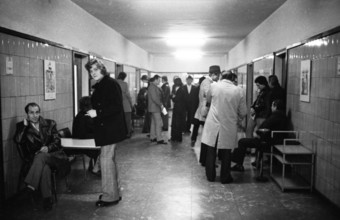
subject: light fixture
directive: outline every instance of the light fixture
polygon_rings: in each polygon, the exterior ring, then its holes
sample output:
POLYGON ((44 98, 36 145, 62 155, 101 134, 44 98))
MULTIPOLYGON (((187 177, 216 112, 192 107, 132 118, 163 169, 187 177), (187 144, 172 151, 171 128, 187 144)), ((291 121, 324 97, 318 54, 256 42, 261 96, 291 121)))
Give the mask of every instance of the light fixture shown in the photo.
POLYGON ((203 52, 202 51, 197 49, 193 49, 189 50, 190 49, 184 50, 184 49, 182 50, 176 50, 178 51, 174 52, 174 56, 179 59, 184 60, 193 60, 201 58, 203 56, 203 52))
POLYGON ((203 46, 206 42, 207 41, 207 37, 201 33, 171 33, 173 34, 168 34, 164 39, 167 44, 167 45, 175 47, 199 47, 203 46))

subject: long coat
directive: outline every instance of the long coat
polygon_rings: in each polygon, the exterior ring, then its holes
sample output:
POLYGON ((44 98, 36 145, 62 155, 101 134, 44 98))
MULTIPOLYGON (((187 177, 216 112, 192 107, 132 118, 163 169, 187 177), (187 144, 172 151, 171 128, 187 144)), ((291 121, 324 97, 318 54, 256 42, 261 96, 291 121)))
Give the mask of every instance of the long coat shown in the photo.
POLYGON ((127 135, 127 130, 125 120, 125 116, 123 106, 122 97, 122 93, 119 85, 116 80, 106 75, 97 83, 93 86, 94 90, 91 100, 93 108, 97 113, 97 117, 94 118, 94 129, 95 127, 94 136, 95 142, 97 146, 103 146, 113 144, 121 141, 125 139, 127 135))
POLYGON ((132 110, 132 101, 129 89, 127 82, 122 81, 124 80, 118 79, 117 81, 120 86, 122 91, 122 95, 123 103, 124 112, 131 112, 132 110))
POLYGON ((239 120, 245 117, 247 111, 246 106, 245 98, 241 88, 234 85, 231 81, 223 79, 219 82, 211 85, 211 98, 209 95, 206 99, 211 100, 211 104, 210 108, 203 130, 202 139, 202 143, 215 148, 216 141, 217 139, 217 149, 234 149, 237 143, 237 124, 239 120))
POLYGON ((205 121, 204 113, 206 105, 206 98, 208 93, 210 89, 210 87, 213 82, 213 81, 208 75, 202 82, 200 86, 199 93, 199 104, 195 114, 194 118, 198 119, 200 121, 205 121))

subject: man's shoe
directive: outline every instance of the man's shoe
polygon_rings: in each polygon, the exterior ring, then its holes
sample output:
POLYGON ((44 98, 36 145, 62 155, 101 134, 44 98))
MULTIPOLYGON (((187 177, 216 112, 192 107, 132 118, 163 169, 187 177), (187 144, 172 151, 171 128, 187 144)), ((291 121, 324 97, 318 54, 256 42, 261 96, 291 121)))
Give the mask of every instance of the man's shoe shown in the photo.
POLYGON ((163 140, 159 140, 161 141, 157 141, 157 144, 166 144, 168 143, 163 140))
POLYGON ((100 196, 98 201, 97 201, 95 205, 98 207, 104 207, 108 206, 117 205, 122 199, 122 197, 119 197, 119 199, 115 201, 109 202, 103 201, 101 200, 101 196, 100 196))
POLYGON ((156 142, 157 141, 156 138, 154 139, 149 140, 152 142, 156 142))
POLYGON ((244 172, 244 168, 243 165, 236 164, 236 166, 235 164, 232 168, 231 166, 231 171, 244 172))
POLYGON ((43 209, 46 211, 50 211, 52 208, 52 203, 53 205, 52 198, 50 197, 46 197, 48 198, 44 198, 43 201, 43 209))
POLYGON ((221 180, 221 183, 224 184, 228 184, 233 182, 233 178, 231 177, 230 177, 225 180, 221 180))

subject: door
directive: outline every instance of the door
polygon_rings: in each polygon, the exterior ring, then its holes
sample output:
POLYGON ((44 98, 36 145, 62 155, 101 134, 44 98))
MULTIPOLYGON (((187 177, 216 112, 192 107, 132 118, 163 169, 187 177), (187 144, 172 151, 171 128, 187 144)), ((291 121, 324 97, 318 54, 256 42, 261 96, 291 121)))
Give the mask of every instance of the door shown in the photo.
POLYGON ((86 71, 85 66, 89 59, 89 56, 86 54, 75 52, 73 52, 73 83, 74 111, 74 115, 75 115, 79 112, 79 108, 78 104, 81 97, 90 95, 90 85, 88 72, 86 71))

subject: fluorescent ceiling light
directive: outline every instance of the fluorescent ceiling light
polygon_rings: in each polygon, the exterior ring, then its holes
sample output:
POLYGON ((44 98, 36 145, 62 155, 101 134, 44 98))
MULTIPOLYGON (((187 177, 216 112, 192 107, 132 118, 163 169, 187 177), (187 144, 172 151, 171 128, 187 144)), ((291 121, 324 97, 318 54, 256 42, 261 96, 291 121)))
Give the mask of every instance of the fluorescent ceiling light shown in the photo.
POLYGON ((192 60, 201 58, 203 56, 203 52, 199 50, 177 50, 174 54, 175 57, 179 59, 186 60, 192 60))
POLYGON ((198 47, 202 46, 206 43, 207 39, 203 34, 195 33, 186 34, 184 33, 180 33, 176 34, 170 34, 166 37, 165 38, 167 45, 177 47, 198 47))

